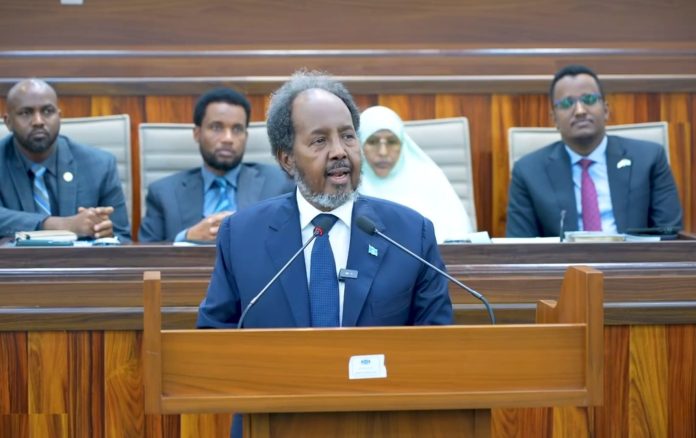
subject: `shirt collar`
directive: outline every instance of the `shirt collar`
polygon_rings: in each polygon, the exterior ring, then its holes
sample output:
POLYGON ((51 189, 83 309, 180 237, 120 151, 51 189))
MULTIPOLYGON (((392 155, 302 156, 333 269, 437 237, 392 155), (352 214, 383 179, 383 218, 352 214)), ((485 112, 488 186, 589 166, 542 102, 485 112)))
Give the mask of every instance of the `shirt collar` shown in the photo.
MULTIPOLYGON (((223 175, 223 176, 232 188, 233 187, 236 191, 238 178, 240 173, 241 163, 223 175)), ((218 176, 213 173, 207 168, 204 166, 201 167, 204 186, 204 192, 208 191, 215 180, 218 176)))
MULTIPOLYGON (((57 138, 54 146, 53 151, 46 160, 40 163, 36 163, 45 167, 48 173, 54 176, 58 175, 57 174, 57 143, 58 139, 57 138)), ((27 173, 35 163, 27 158, 21 151, 13 140, 13 145, 15 149, 15 153, 20 159, 27 173)))
POLYGON ((606 164, 606 151, 608 142, 607 140, 607 136, 605 135, 599 145, 594 149, 592 153, 587 156, 586 157, 578 154, 569 147, 568 145, 564 144, 565 148, 568 153, 570 157, 571 164, 574 165, 578 163, 581 159, 586 158, 591 160, 596 163, 601 164, 606 164))
POLYGON ((318 215, 323 213, 332 214, 334 215, 350 229, 351 226, 352 212, 354 201, 351 196, 351 199, 335 209, 330 211, 321 211, 308 202, 301 194, 297 188, 296 191, 296 196, 299 213, 299 215, 301 230, 310 225, 312 220, 318 215))

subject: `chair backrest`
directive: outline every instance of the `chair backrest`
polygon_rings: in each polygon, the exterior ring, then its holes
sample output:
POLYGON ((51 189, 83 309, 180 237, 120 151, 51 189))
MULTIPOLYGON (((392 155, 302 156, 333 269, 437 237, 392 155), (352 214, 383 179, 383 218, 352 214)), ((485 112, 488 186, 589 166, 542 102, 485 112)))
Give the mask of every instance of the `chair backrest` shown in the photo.
MULTIPOLYGON (((142 214, 145 215, 145 201, 148 187, 151 183, 176 172, 202 165, 202 160, 198 146, 193 137, 193 124, 175 123, 141 123, 139 129, 142 214)), ((243 161, 270 164, 275 163, 266 131, 266 126, 264 122, 252 122, 249 126, 247 143, 243 161)))
MULTIPOLYGON (((476 222, 468 122, 466 118, 457 118, 411 121, 405 123, 407 132, 432 159, 441 167, 452 184, 463 203, 472 221, 472 226, 476 229, 476 222)), ((192 137, 193 124, 142 123, 139 128, 142 197, 144 214, 145 209, 144 202, 149 184, 172 173, 201 165, 202 161, 197 144, 192 137)), ((243 162, 275 163, 267 135, 265 122, 252 122, 249 127, 249 134, 243 162)))
POLYGON ((430 157, 443 171, 459 196, 471 221, 473 229, 477 230, 470 139, 468 119, 463 117, 408 121, 405 122, 406 132, 430 157))
MULTIPOLYGON (((509 129, 508 135, 509 155, 509 164, 511 169, 516 161, 523 156, 561 139, 560 133, 554 128, 536 128, 514 127, 509 129)), ((642 123, 607 126, 606 129, 608 134, 621 136, 654 142, 664 146, 669 161, 669 146, 668 123, 663 121, 659 122, 642 123)))
MULTIPOLYGON (((128 210, 132 213, 132 173, 131 154, 130 117, 126 114, 116 115, 75 118, 65 118, 61 119, 60 133, 81 144, 107 151, 116 157, 119 176, 121 181, 128 210)), ((0 120, 0 139, 10 133, 4 123, 0 120)))

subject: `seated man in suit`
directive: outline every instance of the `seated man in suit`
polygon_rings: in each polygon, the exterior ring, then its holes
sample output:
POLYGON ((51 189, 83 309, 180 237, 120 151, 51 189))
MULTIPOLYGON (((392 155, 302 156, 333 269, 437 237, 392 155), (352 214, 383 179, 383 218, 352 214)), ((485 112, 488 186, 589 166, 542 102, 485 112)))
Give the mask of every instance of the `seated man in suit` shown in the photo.
POLYGON ((140 227, 139 238, 140 242, 179 241, 214 241, 223 218, 260 200, 291 191, 295 186, 277 167, 253 163, 241 163, 247 140, 251 106, 246 97, 232 89, 220 88, 209 91, 200 97, 195 107, 193 117, 194 123, 193 136, 199 147, 204 162, 203 166, 180 172, 156 181, 149 186, 146 201, 146 214, 140 227))
POLYGON ((553 120, 563 139, 523 157, 514 165, 510 187, 506 234, 510 237, 558 236, 561 232, 578 230, 623 233, 632 228, 659 227, 682 228, 682 211, 675 183, 662 146, 654 143, 606 135, 605 126, 609 112, 601 83, 593 71, 584 66, 572 65, 563 68, 556 73, 550 87, 553 120))
POLYGON ((356 194, 360 179, 361 162, 360 145, 357 135, 360 115, 351 95, 341 83, 315 72, 298 72, 273 95, 267 116, 269 138, 278 163, 298 184, 295 192, 261 202, 224 220, 220 229, 216 263, 207 294, 199 308, 198 327, 235 327, 244 308, 314 232, 316 218, 321 215, 332 224, 305 249, 304 256, 294 261, 248 313, 244 323, 245 327, 369 326, 393 325, 452 324, 452 309, 445 278, 375 235, 369 235, 356 226, 356 219, 364 215, 375 223, 378 228, 437 266, 444 269, 435 238, 433 224, 417 212, 395 203, 356 194), (352 274, 338 277, 339 272, 345 268, 352 274))
POLYGON ((57 95, 53 88, 42 80, 30 79, 15 84, 8 93, 4 120, 11 134, 0 141, 0 173, 2 180, 0 187, 0 236, 13 236, 16 231, 47 230, 71 230, 81 237, 94 238, 109 237, 115 235, 127 240, 130 236, 125 200, 117 169, 115 157, 104 151, 75 143, 67 137, 59 135, 60 125, 60 110, 57 103, 57 95))

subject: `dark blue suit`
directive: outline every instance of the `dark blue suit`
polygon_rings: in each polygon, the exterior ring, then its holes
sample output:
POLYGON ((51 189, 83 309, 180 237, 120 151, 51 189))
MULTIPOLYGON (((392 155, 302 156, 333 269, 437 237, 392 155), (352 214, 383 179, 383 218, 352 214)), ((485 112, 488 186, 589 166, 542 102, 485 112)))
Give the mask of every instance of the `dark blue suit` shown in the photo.
MULTIPOLYGON (((203 207, 204 201, 203 178, 201 168, 199 167, 170 175, 152 183, 148 189, 146 200, 146 214, 142 221, 138 237, 141 242, 173 241, 179 232, 196 224, 203 219, 203 207)), ((276 166, 253 163, 241 163, 236 196, 237 209, 242 210, 259 201, 294 190, 294 183, 276 166)))
MULTIPOLYGON (((78 207, 112 206, 115 210, 110 217, 114 234, 128 240, 130 235, 127 210, 121 183, 118 174, 115 156, 104 151, 75 143, 63 136, 58 136, 56 141, 57 189, 56 197, 58 211, 53 215, 65 217, 77 214, 78 207), (74 177, 68 181, 63 176, 68 173, 74 177)), ((37 230, 46 218, 46 214, 36 212, 33 197, 32 182, 13 144, 14 137, 10 135, 0 141, 0 227, 0 236, 13 236, 16 231, 37 230)))
MULTIPOLYGON (((631 228, 658 227, 682 227, 682 211, 675 183, 663 147, 658 144, 615 136, 608 136, 607 151, 607 168, 612 208, 618 232, 622 233, 631 228), (630 160, 630 165, 617 168, 618 163, 623 159, 630 160)), ((578 219, 570 159, 563 143, 559 141, 523 157, 515 164, 510 185, 506 236, 515 237, 559 236, 561 211, 565 209, 564 231, 577 231, 578 219)))
MULTIPOLYGON (((370 326, 452 324, 452 307, 448 292, 446 279, 379 237, 366 234, 355 225, 355 218, 363 215, 375 222, 377 228, 437 266, 444 269, 435 238, 432 223, 414 211, 392 202, 361 196, 356 201, 353 208, 353 220, 347 268, 358 271, 358 279, 347 279, 344 297, 343 326, 370 326), (376 249, 377 255, 368 253, 370 246, 376 249)), ((200 306, 197 327, 235 328, 243 309, 251 300, 302 245, 298 209, 294 192, 261 202, 226 219, 220 229, 217 244, 218 254, 207 295, 200 306)), ((304 258, 300 256, 247 314, 244 327, 308 327, 310 323, 310 304, 304 258)))

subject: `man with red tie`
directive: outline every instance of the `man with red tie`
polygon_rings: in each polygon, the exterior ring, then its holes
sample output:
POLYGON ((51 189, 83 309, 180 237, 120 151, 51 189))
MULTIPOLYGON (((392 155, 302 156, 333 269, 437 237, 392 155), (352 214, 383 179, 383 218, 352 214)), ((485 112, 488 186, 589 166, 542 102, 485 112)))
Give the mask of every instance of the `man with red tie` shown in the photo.
POLYGON ((632 228, 661 227, 682 228, 682 211, 676 187, 663 147, 655 143, 607 135, 605 129, 609 111, 602 86, 596 74, 588 68, 580 65, 569 65, 556 72, 550 88, 551 114, 562 140, 527 155, 515 163, 510 186, 506 233, 508 237, 558 236, 564 231, 601 231, 611 233, 623 233, 632 228))

